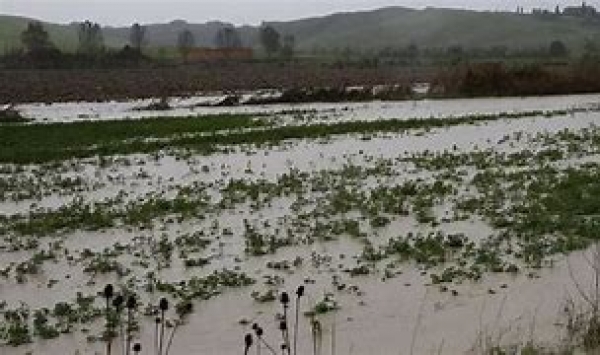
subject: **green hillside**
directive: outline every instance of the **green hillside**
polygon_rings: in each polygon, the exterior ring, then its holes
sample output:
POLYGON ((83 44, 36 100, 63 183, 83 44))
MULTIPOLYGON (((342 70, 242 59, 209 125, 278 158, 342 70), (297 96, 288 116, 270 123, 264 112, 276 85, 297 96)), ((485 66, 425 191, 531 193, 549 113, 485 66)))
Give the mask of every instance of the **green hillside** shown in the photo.
MULTIPOLYGON (((0 50, 4 51, 12 49, 20 46, 20 34, 27 26, 28 22, 32 21, 32 19, 10 16, 0 15, 0 50)), ((54 43, 55 43, 62 48, 73 48, 76 44, 76 32, 73 27, 69 26, 45 23, 45 27, 49 33, 54 43)))
MULTIPOLYGON (((28 18, 3 15, 0 15, 0 51, 8 51, 21 46, 20 37, 21 33, 26 29, 28 23, 36 20, 28 18)), ((48 32, 53 43, 63 50, 72 51, 77 47, 77 24, 64 25, 48 23, 43 22, 45 28, 48 32)), ((112 35, 110 28, 105 28, 105 39, 108 46, 121 46, 127 42, 116 36, 112 35)))
MULTIPOLYGON (((197 44, 203 46, 211 46, 215 36, 219 29, 229 24, 218 22, 212 22, 204 24, 190 24, 184 21, 178 20, 169 23, 161 24, 152 24, 146 25, 148 40, 150 46, 172 46, 176 43, 179 32, 185 29, 190 29, 194 34, 197 44)), ((0 51, 4 51, 19 47, 21 46, 20 37, 21 32, 26 28, 28 23, 37 20, 28 18, 0 15, 0 51)), ((48 31, 52 40, 59 48, 67 50, 74 50, 77 46, 77 24, 64 25, 45 23, 43 24, 48 31)), ((121 27, 104 27, 103 32, 105 43, 111 47, 120 47, 128 43, 129 33, 129 28, 121 27)), ((243 36, 246 43, 253 43, 254 39, 247 36, 243 36)), ((248 30, 241 29, 243 35, 250 32, 254 37, 254 29, 248 30)))
MULTIPOLYGON (((600 20, 558 16, 539 16, 502 12, 483 12, 430 8, 421 10, 393 7, 373 11, 337 14, 288 22, 270 23, 283 34, 295 34, 299 49, 330 48, 380 49, 386 47, 397 47, 415 43, 421 48, 446 48, 453 45, 460 45, 466 48, 487 48, 500 45, 520 49, 546 47, 552 40, 560 40, 576 51, 582 48, 586 38, 600 42, 600 20)), ((174 21, 169 23, 147 25, 149 46, 173 46, 176 42, 177 34, 186 27, 194 33, 197 45, 210 46, 218 29, 228 24, 217 22, 202 24, 190 24, 183 21, 174 21)), ((19 46, 19 35, 30 19, 0 15, 0 51, 19 46)), ((66 25, 46 24, 53 40, 60 48, 73 49, 76 45, 76 25, 66 25)), ((116 28, 106 27, 103 32, 108 46, 123 46, 128 40, 128 28, 116 28)), ((238 29, 246 45, 257 46, 257 27, 246 26, 238 29)))
POLYGON ((300 48, 309 49, 316 47, 343 47, 379 48, 390 46, 404 46, 412 42, 416 43, 422 48, 446 48, 452 45, 461 45, 467 48, 504 45, 513 48, 529 48, 545 46, 554 39, 561 40, 576 50, 582 47, 585 39, 600 39, 600 22, 570 17, 547 17, 509 13, 480 12, 459 10, 439 9, 414 10, 403 8, 388 8, 370 12, 338 14, 326 17, 283 23, 272 24, 282 32, 296 34, 300 48))

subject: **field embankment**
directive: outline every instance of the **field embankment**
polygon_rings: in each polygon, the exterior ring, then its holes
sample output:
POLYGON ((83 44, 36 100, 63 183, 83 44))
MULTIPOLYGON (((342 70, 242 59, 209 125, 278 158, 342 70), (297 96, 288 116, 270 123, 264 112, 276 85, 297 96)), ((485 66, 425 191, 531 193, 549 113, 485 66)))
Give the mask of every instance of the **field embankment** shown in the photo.
POLYGON ((307 65, 281 64, 232 64, 230 65, 198 66, 185 66, 141 69, 87 70, 0 70, 0 83, 10 83, 10 85, 0 85, 0 103, 50 102, 122 100, 140 98, 189 95, 200 92, 214 91, 251 90, 267 88, 280 89, 298 87, 312 87, 393 84, 402 83, 414 78, 426 80, 429 76, 426 70, 413 71, 408 69, 388 68, 363 69, 359 68, 345 68, 341 69, 307 65))

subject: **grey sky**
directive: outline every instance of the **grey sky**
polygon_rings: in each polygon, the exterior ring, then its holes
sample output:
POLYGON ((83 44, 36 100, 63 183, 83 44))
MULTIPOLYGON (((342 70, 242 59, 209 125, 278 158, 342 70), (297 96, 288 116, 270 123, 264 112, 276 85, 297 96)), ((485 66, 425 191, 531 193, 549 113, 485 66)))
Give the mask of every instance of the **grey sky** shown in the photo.
MULTIPOLYGON (((541 7, 554 8, 558 3, 562 6, 581 4, 575 0, 433 0, 426 1, 410 0, 0 0, 0 13, 32 17, 48 21, 65 23, 89 19, 105 25, 126 25, 137 21, 142 23, 165 22, 175 19, 182 19, 192 22, 204 22, 210 20, 221 20, 238 24, 257 24, 264 20, 287 20, 326 14, 342 11, 352 11, 390 6, 403 6, 421 8, 428 6, 441 7, 466 8, 482 10, 514 10, 519 5, 529 9, 533 7, 541 7)), ((600 7, 600 0, 587 1, 588 4, 600 7)))

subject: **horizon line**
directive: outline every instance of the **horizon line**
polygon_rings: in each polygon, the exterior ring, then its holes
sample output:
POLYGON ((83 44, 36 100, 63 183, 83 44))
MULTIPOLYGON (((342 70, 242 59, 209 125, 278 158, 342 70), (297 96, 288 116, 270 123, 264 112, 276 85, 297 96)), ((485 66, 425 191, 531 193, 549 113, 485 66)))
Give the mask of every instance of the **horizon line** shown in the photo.
MULTIPOLYGON (((203 25, 213 23, 220 23, 230 25, 237 27, 258 27, 264 24, 302 21, 307 20, 324 18, 338 15, 368 13, 385 10, 398 9, 403 9, 411 11, 443 10, 454 11, 463 11, 485 13, 516 13, 516 11, 512 11, 505 9, 482 9, 468 8, 463 6, 449 7, 426 6, 420 7, 396 6, 384 6, 371 9, 363 9, 329 12, 312 16, 308 15, 292 19, 280 19, 262 20, 256 23, 236 23, 221 19, 214 19, 196 22, 183 18, 174 18, 170 20, 142 22, 134 21, 127 24, 109 24, 93 21, 92 22, 100 24, 104 28, 120 28, 127 27, 135 23, 146 26, 171 24, 177 22, 183 22, 190 25, 203 25)), ((4 13, 0 11, 0 16, 15 17, 50 24, 69 26, 70 25, 81 23, 90 19, 85 19, 66 21, 57 21, 24 15, 16 14, 4 13)))

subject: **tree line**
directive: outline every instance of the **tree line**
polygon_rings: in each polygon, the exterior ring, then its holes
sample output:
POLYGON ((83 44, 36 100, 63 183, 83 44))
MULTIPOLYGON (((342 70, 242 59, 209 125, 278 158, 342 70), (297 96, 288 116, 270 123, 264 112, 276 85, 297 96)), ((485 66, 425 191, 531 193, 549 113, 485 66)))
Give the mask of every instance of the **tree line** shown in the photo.
MULTIPOLYGON (((279 55, 282 58, 289 59, 293 57, 295 53, 295 49, 296 41, 294 35, 287 35, 283 36, 275 29, 272 26, 267 25, 260 27, 259 34, 259 43, 269 59, 279 55)), ((234 26, 225 26, 218 31, 213 41, 214 47, 222 49, 236 49, 243 48, 244 46, 240 33, 234 26)), ((182 57, 186 59, 190 52, 196 45, 195 37, 191 30, 185 29, 178 34, 177 43, 177 47, 182 57)))
MULTIPOLYGON (((102 27, 96 23, 86 21, 77 25, 77 44, 76 51, 71 53, 62 52, 55 46, 43 24, 31 21, 21 35, 22 49, 0 58, 0 64, 9 67, 21 67, 60 68, 105 66, 126 67, 147 64, 176 62, 178 58, 166 59, 164 55, 148 55, 151 51, 144 50, 149 45, 147 28, 137 23, 133 24, 129 30, 128 44, 118 50, 106 45, 102 27)), ((522 58, 553 58, 559 60, 565 60, 571 56, 571 51, 562 41, 554 40, 546 47, 512 50, 505 46, 495 46, 488 48, 466 48, 459 45, 452 45, 447 48, 420 48, 417 42, 403 46, 366 50, 348 47, 344 48, 329 47, 325 48, 316 48, 303 54, 307 58, 318 58, 325 61, 332 60, 343 65, 354 65, 371 67, 381 65, 399 65, 456 64, 467 61, 488 59, 501 61, 522 58)), ((272 26, 264 23, 256 33, 256 42, 262 50, 264 57, 269 60, 289 60, 296 57, 296 38, 292 35, 283 35, 272 26)), ((240 32, 232 25, 219 28, 213 39, 213 47, 223 49, 239 49, 245 46, 240 32)), ((180 59, 185 63, 197 44, 195 36, 190 28, 183 28, 177 35, 173 48, 177 50, 180 59)))
MULTIPOLYGON (((148 43, 148 32, 146 27, 137 23, 130 27, 128 44, 118 50, 110 48, 106 45, 102 27, 97 23, 86 21, 77 25, 77 45, 75 53, 67 53, 61 50, 56 46, 42 23, 38 22, 30 22, 21 34, 22 48, 3 55, 2 62, 9 66, 58 67, 102 66, 109 65, 121 66, 138 65, 144 62, 152 62, 149 56, 144 55, 144 50, 148 43)), ((295 55, 295 37, 291 35, 282 35, 271 26, 265 25, 260 28, 258 34, 258 42, 268 58, 279 58, 290 59, 295 55)), ((220 49, 237 49, 245 47, 241 35, 234 26, 226 26, 219 29, 213 40, 213 46, 220 49)), ((175 45, 181 58, 186 62, 189 55, 196 46, 196 39, 193 32, 186 27, 178 33, 175 45)))
POLYGON ((146 28, 136 23, 131 27, 130 32, 129 44, 118 50, 111 49, 106 46, 102 29, 100 25, 88 20, 77 25, 77 47, 75 53, 69 53, 61 51, 52 40, 48 32, 40 22, 30 22, 21 34, 20 38, 22 45, 22 49, 5 54, 2 58, 2 63, 9 67, 63 68, 118 66, 136 66, 149 59, 142 54, 142 48, 146 42, 146 28))

